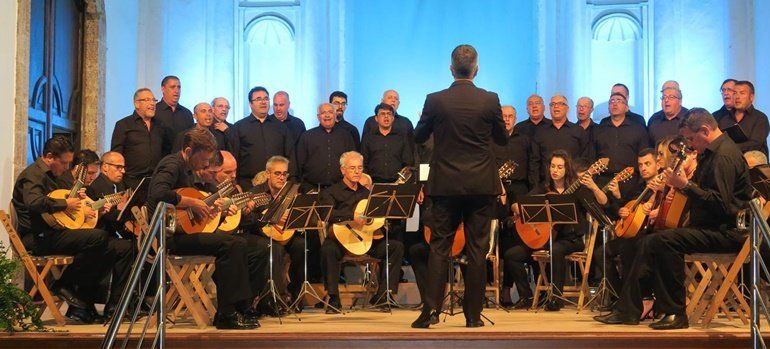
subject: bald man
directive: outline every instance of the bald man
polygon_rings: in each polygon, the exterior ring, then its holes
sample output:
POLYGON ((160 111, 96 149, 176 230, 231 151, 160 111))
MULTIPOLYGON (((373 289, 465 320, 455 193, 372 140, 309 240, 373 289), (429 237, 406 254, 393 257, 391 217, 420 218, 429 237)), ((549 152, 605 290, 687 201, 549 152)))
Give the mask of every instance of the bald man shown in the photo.
POLYGON ((299 138, 306 130, 306 126, 302 120, 290 114, 290 106, 291 104, 289 94, 284 91, 278 91, 273 98, 273 108, 274 114, 271 115, 288 127, 292 138, 295 143, 298 142, 299 138))
POLYGON ((177 152, 182 150, 183 141, 185 133, 190 130, 196 128, 201 128, 209 130, 212 126, 214 122, 214 114, 213 109, 209 103, 203 102, 195 105, 193 113, 193 116, 196 122, 194 126, 184 132, 179 133, 176 138, 174 143, 173 152, 177 152))
MULTIPOLYGON (((391 89, 384 92, 380 103, 388 104, 392 107, 394 111, 393 130, 400 134, 405 135, 409 141, 410 149, 414 149, 414 128, 412 123, 408 118, 398 114, 398 110, 400 103, 400 98, 397 91, 391 89)), ((365 122, 362 135, 362 141, 369 132, 376 132, 379 128, 376 118, 376 114, 368 118, 365 122)))
POLYGON ((545 159, 549 159, 552 152, 557 149, 564 149, 573 160, 582 157, 593 159, 593 153, 588 134, 583 128, 569 121, 567 117, 569 110, 569 106, 566 97, 559 95, 554 95, 550 101, 550 105, 551 123, 538 127, 532 138, 533 142, 533 155, 538 156, 537 163, 540 163, 540 181, 544 180, 549 162, 545 159))
POLYGON ((545 110, 545 105, 542 97, 536 94, 533 94, 528 97, 526 106, 529 117, 515 125, 515 129, 522 134, 532 139, 537 130, 551 124, 551 120, 544 116, 545 110))

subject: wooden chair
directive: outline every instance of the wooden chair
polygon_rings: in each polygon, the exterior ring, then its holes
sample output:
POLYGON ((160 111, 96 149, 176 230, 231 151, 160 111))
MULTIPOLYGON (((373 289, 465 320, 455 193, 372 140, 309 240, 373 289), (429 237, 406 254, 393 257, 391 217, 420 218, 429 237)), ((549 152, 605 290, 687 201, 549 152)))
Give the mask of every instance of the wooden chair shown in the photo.
POLYGON ((687 311, 688 319, 691 325, 699 324, 704 328, 708 327, 717 314, 721 311, 728 320, 732 320, 734 313, 746 326, 750 313, 750 307, 739 287, 738 276, 744 264, 748 262, 750 250, 750 242, 748 237, 738 253, 702 253, 685 255, 685 272, 686 276, 685 285, 687 292, 687 311))
POLYGON ((359 267, 362 273, 362 279, 359 283, 353 284, 347 283, 344 285, 340 285, 340 299, 344 296, 351 299, 350 309, 353 309, 360 299, 364 305, 375 294, 378 288, 379 272, 379 264, 381 260, 365 254, 360 256, 350 255, 345 255, 340 263, 343 271, 345 265, 351 265, 359 267))
POLYGON ((66 323, 65 319, 61 312, 61 307, 65 302, 52 294, 49 287, 54 281, 59 279, 65 268, 73 262, 74 257, 64 255, 32 256, 28 253, 22 242, 20 235, 16 232, 15 217, 15 210, 11 205, 10 210, 10 216, 5 212, 0 209, 0 218, 9 236, 12 250, 22 262, 27 274, 34 284, 28 294, 34 298, 38 293, 43 300, 35 302, 40 306, 39 312, 42 315, 46 308, 49 309, 56 323, 60 326, 64 326, 66 323))
POLYGON ((598 222, 594 222, 589 233, 588 237, 584 237, 585 246, 583 251, 573 253, 565 257, 568 262, 571 262, 579 268, 572 274, 573 280, 573 285, 565 285, 563 292, 564 297, 574 297, 578 298, 577 305, 578 314, 583 308, 584 303, 589 293, 588 280, 592 261, 596 238, 598 234, 598 222), (580 276, 580 284, 577 284, 577 276, 578 272, 580 276))
MULTIPOLYGON (((165 295, 166 301, 165 307, 170 310, 169 317, 172 322, 191 316, 196 325, 200 328, 204 328, 210 325, 216 312, 215 297, 211 294, 216 291, 212 289, 213 282, 211 278, 215 258, 211 256, 200 256, 196 255, 180 256, 168 254, 166 258, 166 272, 170 282, 165 295)), ((141 228, 143 237, 147 236, 149 230, 147 209, 143 206, 140 211, 134 211, 135 217, 141 228)))

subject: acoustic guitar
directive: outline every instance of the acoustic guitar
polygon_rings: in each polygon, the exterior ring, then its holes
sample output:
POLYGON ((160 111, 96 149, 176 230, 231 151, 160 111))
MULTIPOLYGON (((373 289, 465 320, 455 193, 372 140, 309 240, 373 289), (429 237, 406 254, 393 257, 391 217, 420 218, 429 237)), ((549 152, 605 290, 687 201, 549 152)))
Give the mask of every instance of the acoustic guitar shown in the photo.
POLYGON ((621 171, 616 174, 611 181, 601 188, 602 191, 606 193, 609 191, 609 187, 612 182, 616 182, 619 184, 628 180, 633 177, 634 169, 633 167, 626 167, 621 171))
POLYGON ((239 227, 242 216, 242 209, 246 207, 251 201, 255 202, 257 208, 258 207, 266 205, 271 201, 271 197, 269 193, 261 193, 243 192, 234 194, 227 198, 222 206, 225 211, 232 205, 237 206, 237 211, 235 215, 227 215, 219 226, 217 231, 228 233, 234 231, 239 227))
MULTIPOLYGON (((464 250, 465 242, 464 224, 461 222, 456 229, 454 238, 450 254, 451 257, 456 257, 464 250)), ((513 160, 507 160, 498 170, 498 175, 501 181, 510 177, 515 171, 518 165, 513 160)), ((425 241, 430 245, 431 229, 428 225, 424 225, 423 228, 425 241)))
MULTIPOLYGON (((80 207, 73 212, 66 210, 50 213, 43 213, 42 217, 47 224, 52 227, 58 229, 79 229, 85 221, 85 209, 81 202, 80 207)), ((84 164, 78 164, 75 168, 75 180, 71 189, 57 189, 48 194, 48 197, 54 199, 66 199, 78 197, 78 191, 84 187, 87 168, 84 164)))
MULTIPOLYGON (((647 186, 636 199, 627 203, 624 207, 628 209, 631 213, 624 219, 619 219, 616 224, 615 229, 615 235, 620 238, 632 238, 637 236, 639 232, 647 226, 649 215, 643 212, 643 204, 649 200, 649 196, 652 190, 647 186)), ((680 151, 676 153, 677 158, 673 169, 674 174, 680 170, 686 156, 686 147, 682 147, 680 151)), ((656 176, 656 180, 661 181, 665 179, 665 174, 662 172, 656 176)))
MULTIPOLYGON (((385 225, 385 218, 368 218, 363 226, 359 228, 354 227, 354 221, 346 221, 338 223, 332 225, 332 232, 331 237, 335 238, 348 252, 354 255, 362 255, 369 251, 374 240, 383 238, 385 236, 378 231, 385 225)), ((398 180, 394 183, 399 184, 406 183, 412 177, 412 172, 410 167, 404 167, 398 173, 398 180)), ((368 199, 363 199, 358 202, 354 210, 354 217, 361 217, 365 215, 365 211, 368 204, 368 199)))
MULTIPOLYGON (((689 221, 689 204, 688 197, 679 190, 667 185, 659 195, 655 207, 659 207, 658 215, 653 223, 655 229, 660 230, 684 227, 689 221)), ((672 142, 668 147, 674 153, 685 144, 672 142)), ((691 161, 695 161, 695 156, 691 152, 683 162, 683 167, 691 161)))
MULTIPOLYGON (((529 248, 537 250, 542 248, 549 242, 553 226, 549 223, 523 223, 523 211, 519 218, 515 222, 516 230, 521 239, 529 248)), ((571 194, 578 190, 582 184, 580 181, 582 177, 589 176, 593 176, 601 173, 607 170, 607 166, 610 160, 606 158, 602 158, 593 163, 582 176, 574 181, 562 194, 571 194)))
MULTIPOLYGON (((221 210, 217 211, 211 218, 197 217, 191 208, 176 209, 177 219, 177 224, 183 232, 188 234, 199 233, 211 233, 215 232, 220 223, 221 215, 221 210)), ((217 191, 211 194, 189 187, 177 189, 176 192, 183 197, 188 197, 203 200, 209 208, 214 205, 214 202, 220 198, 225 197, 235 190, 234 184, 230 179, 217 185, 217 191)))
POLYGON ((98 222, 99 216, 99 212, 107 203, 114 207, 111 209, 117 209, 116 205, 122 201, 124 197, 131 197, 131 189, 128 190, 106 195, 102 198, 98 200, 94 201, 89 198, 84 199, 84 204, 92 210, 97 213, 93 218, 86 217, 81 229, 91 229, 95 228, 98 222))

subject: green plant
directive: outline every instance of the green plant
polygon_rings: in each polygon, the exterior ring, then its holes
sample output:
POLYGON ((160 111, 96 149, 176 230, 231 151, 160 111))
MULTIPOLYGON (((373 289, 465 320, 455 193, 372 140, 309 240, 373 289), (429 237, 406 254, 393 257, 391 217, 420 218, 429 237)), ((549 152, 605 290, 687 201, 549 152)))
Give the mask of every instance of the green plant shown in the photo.
POLYGON ((39 309, 33 302, 31 297, 25 292, 17 287, 13 282, 14 275, 20 267, 20 263, 17 259, 11 258, 7 258, 7 247, 2 243, 0 243, 0 330, 7 332, 26 331, 41 331, 45 329, 40 318, 39 309))

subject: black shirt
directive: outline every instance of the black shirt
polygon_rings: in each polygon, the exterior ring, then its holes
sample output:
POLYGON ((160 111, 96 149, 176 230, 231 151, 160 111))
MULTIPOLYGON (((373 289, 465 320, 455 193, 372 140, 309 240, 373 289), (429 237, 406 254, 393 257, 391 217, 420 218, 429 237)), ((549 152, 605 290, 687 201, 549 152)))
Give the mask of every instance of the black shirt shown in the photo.
POLYGON ((667 136, 677 136, 679 133, 679 126, 688 111, 688 109, 682 106, 680 112, 670 120, 666 117, 665 113, 661 110, 655 113, 650 117, 648 125, 648 130, 650 138, 650 144, 655 145, 663 138, 667 136))
POLYGON ((634 123, 638 124, 642 126, 646 129, 647 128, 647 124, 644 118, 640 115, 631 111, 626 112, 626 117, 633 123, 634 123))
POLYGON ((358 130, 352 123, 347 122, 342 116, 338 122, 337 121, 337 126, 349 132, 354 142, 355 150, 360 149, 361 143, 361 138, 358 130))
POLYGON ((179 194, 176 193, 176 189, 187 187, 194 187, 194 177, 193 173, 182 156, 181 152, 177 152, 163 158, 153 172, 148 191, 147 207, 151 215, 159 202, 165 202, 177 206, 181 198, 179 194))
POLYGON ((594 137, 594 145, 597 158, 610 158, 607 174, 614 174, 621 171, 627 167, 636 167, 638 163, 638 155, 641 150, 649 147, 649 139, 645 128, 631 120, 626 116, 619 126, 616 127, 612 121, 612 116, 604 117, 595 130, 594 137))
POLYGON ((303 183, 313 186, 320 185, 323 187, 331 185, 339 181, 342 177, 340 170, 339 160, 341 155, 345 152, 355 150, 355 146, 352 138, 349 132, 337 125, 335 125, 329 133, 323 127, 319 126, 309 130, 302 135, 297 146, 297 158, 299 173, 303 183))
POLYGON ((501 167, 506 161, 510 160, 514 161, 518 166, 508 180, 524 182, 530 190, 538 184, 539 178, 537 157, 532 155, 532 146, 529 137, 522 134, 515 128, 509 136, 507 146, 500 146, 493 142, 492 148, 495 155, 497 167, 501 167))
POLYGON ((42 213, 52 213, 65 210, 67 206, 66 200, 62 199, 51 199, 47 195, 54 190, 59 189, 65 189, 57 187, 56 178, 48 166, 43 162, 42 158, 38 158, 34 163, 30 165, 19 174, 13 188, 12 203, 16 211, 17 217, 18 232, 23 236, 28 233, 33 232, 41 236, 45 233, 53 230, 42 218, 42 213))
MULTIPOLYGON (((598 124, 596 123, 591 119, 589 119, 589 126, 583 129, 588 133, 589 142, 590 144, 594 144, 594 134, 596 127, 597 129, 598 124)), ((577 125, 582 127, 578 121, 577 125)))
POLYGON ((567 120, 560 128, 556 128, 552 122, 538 128, 533 137, 533 153, 538 157, 537 161, 541 164, 540 175, 541 180, 544 179, 549 165, 549 157, 554 150, 561 149, 566 151, 573 160, 582 157, 589 159, 593 159, 593 150, 589 142, 588 133, 581 127, 567 120))
MULTIPOLYGON (((92 200, 96 201, 107 195, 123 191, 126 188, 122 182, 116 184, 110 181, 104 174, 100 174, 87 188, 86 193, 92 200)), ((120 236, 125 237, 123 233, 123 225, 117 220, 119 213, 118 207, 112 207, 109 212, 100 216, 97 224, 97 228, 110 232, 111 234, 118 233, 120 236)), ((125 213, 122 218, 129 217, 128 212, 125 213)))
MULTIPOLYGON (((405 135, 410 142, 410 147, 413 148, 414 131, 414 127, 411 121, 407 118, 396 113, 393 120, 392 129, 396 131, 401 135, 405 135)), ((365 122, 362 134, 362 142, 367 133, 374 132, 378 130, 379 126, 374 116, 370 116, 365 122)))
POLYGON ((294 159, 294 142, 287 127, 282 123, 273 117, 267 116, 263 123, 251 114, 235 123, 230 132, 229 136, 231 151, 237 160, 238 164, 238 177, 251 179, 257 173, 264 170, 267 161, 271 156, 278 155, 284 156, 290 160, 289 169, 292 176, 297 174, 297 169, 294 159))
POLYGON ((737 213, 746 206, 751 197, 751 190, 747 165, 739 148, 725 133, 708 145, 703 153, 698 155, 698 164, 692 180, 697 186, 691 189, 683 190, 690 202, 690 225, 695 228, 715 230, 735 227, 737 213))
POLYGON ((768 153, 767 138, 770 131, 770 126, 767 115, 756 109, 751 105, 746 111, 743 118, 740 122, 736 122, 735 114, 735 110, 731 111, 718 121, 720 129, 724 129, 738 123, 748 139, 746 142, 736 143, 741 152, 745 152, 753 150, 757 150, 763 152, 766 156, 768 153))
POLYGON ((537 125, 533 123, 530 118, 516 124, 513 128, 521 134, 530 138, 533 139, 535 133, 538 129, 548 125, 553 122, 549 119, 544 117, 537 125))
POLYGON ((73 175, 71 170, 64 171, 61 175, 56 178, 57 186, 60 188, 69 188, 73 187, 75 183, 75 179, 73 175))
POLYGON ((156 111, 155 118, 163 124, 167 129, 167 131, 171 140, 175 139, 178 134, 194 126, 194 120, 190 110, 178 103, 173 110, 162 98, 156 105, 156 111))
POLYGON ((730 114, 731 111, 724 105, 720 108, 720 109, 713 112, 712 114, 718 123, 721 122, 721 119, 730 114))
POLYGON ((370 192, 367 188, 359 184, 356 190, 350 189, 342 180, 321 191, 320 196, 320 203, 326 205, 333 205, 332 212, 329 221, 331 223, 353 220, 354 210, 359 201, 368 198, 370 192))
MULTIPOLYGON (((286 118, 283 122, 284 125, 286 125, 293 140, 295 144, 299 141, 300 136, 306 131, 306 126, 302 120, 290 114, 288 114, 286 118)), ((271 114, 272 117, 275 117, 275 114, 271 114)))
POLYGON ((135 113, 118 121, 114 129, 111 142, 111 150, 121 153, 125 157, 126 175, 137 178, 149 175, 164 156, 170 153, 173 139, 168 138, 168 134, 158 120, 154 117, 150 119, 151 128, 148 130, 145 123, 139 115, 135 113))
POLYGON ((398 130, 394 129, 387 135, 383 135, 378 128, 364 133, 361 146, 361 153, 364 158, 364 162, 365 172, 371 176, 374 182, 385 183, 395 182, 398 178, 397 172, 406 166, 414 166, 414 156, 407 137, 398 130))
POLYGON ((228 151, 230 151, 229 134, 233 125, 224 120, 224 124, 229 127, 224 131, 219 130, 213 125, 209 127, 209 131, 213 134, 217 142, 218 149, 228 151))

